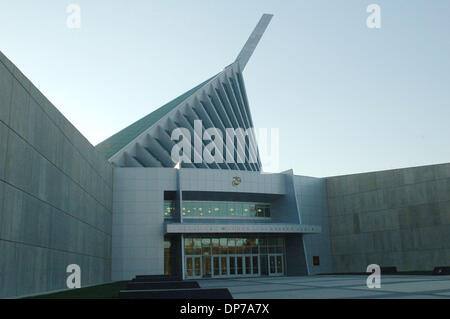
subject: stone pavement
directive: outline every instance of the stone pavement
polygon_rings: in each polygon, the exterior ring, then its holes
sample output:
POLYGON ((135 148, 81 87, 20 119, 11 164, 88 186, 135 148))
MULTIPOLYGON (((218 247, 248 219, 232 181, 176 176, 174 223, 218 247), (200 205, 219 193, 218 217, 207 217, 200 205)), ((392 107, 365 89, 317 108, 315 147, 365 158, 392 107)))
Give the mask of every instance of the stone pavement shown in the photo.
POLYGON ((235 299, 300 299, 333 298, 445 298, 450 298, 450 276, 424 276, 402 275, 381 275, 381 288, 368 289, 366 285, 367 276, 359 275, 323 275, 319 276, 285 277, 268 277, 198 280, 201 288, 228 288, 235 299))

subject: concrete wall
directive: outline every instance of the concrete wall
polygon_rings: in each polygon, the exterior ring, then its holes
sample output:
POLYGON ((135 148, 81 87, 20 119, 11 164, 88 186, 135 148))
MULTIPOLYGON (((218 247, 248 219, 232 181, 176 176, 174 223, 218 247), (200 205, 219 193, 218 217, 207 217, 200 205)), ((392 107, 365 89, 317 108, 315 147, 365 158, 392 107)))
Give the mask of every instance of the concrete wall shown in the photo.
POLYGON ((0 297, 19 296, 66 288, 66 266, 73 263, 80 265, 82 286, 110 281, 111 253, 112 191, 112 168, 98 152, 5 56, 0 53, 0 297))
POLYGON ((285 186, 285 178, 284 174, 275 174, 246 171, 205 169, 195 169, 187 168, 181 170, 181 187, 183 191, 211 191, 220 192, 239 193, 241 192, 265 194, 278 194, 283 195, 286 193, 285 186), (241 177, 241 182, 237 187, 232 185, 233 177, 237 176, 241 177))
POLYGON ((176 170, 171 168, 114 168, 114 199, 112 255, 112 280, 131 280, 135 275, 150 274, 164 274, 164 205, 164 190, 176 191, 176 170))
POLYGON ((330 233, 328 219, 327 194, 326 185, 326 179, 302 176, 294 176, 294 182, 299 212, 300 220, 302 224, 311 225, 320 225, 323 231, 319 234, 303 234, 303 240, 304 248, 309 275, 324 273, 329 273, 333 272, 332 263, 330 241, 330 233), (313 256, 319 256, 320 260, 320 265, 313 265, 313 256))
POLYGON ((286 275, 291 276, 304 276, 308 275, 308 270, 305 251, 304 250, 304 245, 302 237, 304 235, 298 234, 294 234, 285 236, 285 248, 286 254, 285 258, 286 268, 286 275))
POLYGON ((397 266, 399 270, 432 270, 434 266, 450 265, 450 164, 435 165, 326 178, 329 204, 329 218, 334 272, 358 272, 365 271, 368 264, 374 263, 384 266, 397 266))

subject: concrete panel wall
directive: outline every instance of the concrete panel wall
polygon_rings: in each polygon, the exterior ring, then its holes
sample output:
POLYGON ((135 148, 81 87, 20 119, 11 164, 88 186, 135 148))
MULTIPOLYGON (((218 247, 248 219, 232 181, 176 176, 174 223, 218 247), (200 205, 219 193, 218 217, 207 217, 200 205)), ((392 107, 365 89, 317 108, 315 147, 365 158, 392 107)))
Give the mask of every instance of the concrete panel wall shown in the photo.
POLYGON ((284 183, 285 195, 272 203, 271 212, 271 217, 274 222, 300 224, 300 219, 298 211, 298 204, 296 200, 296 194, 294 182, 294 177, 293 172, 294 171, 290 170, 278 175, 281 177, 284 177, 284 183))
POLYGON ((164 274, 164 205, 164 190, 176 191, 177 187, 176 182, 176 170, 171 168, 114 168, 113 236, 112 247, 112 280, 131 280, 135 275, 146 274, 164 274))
POLYGON ((82 286, 110 281, 111 274, 112 190, 112 168, 103 157, 6 57, 0 53, 0 297, 19 296, 66 288, 66 266, 73 263, 80 265, 82 286))
POLYGON ((183 191, 210 191, 236 193, 242 192, 255 193, 280 194, 285 195, 285 178, 284 174, 275 174, 244 171, 205 169, 197 169, 185 168, 180 171, 181 175, 181 187, 183 191), (238 176, 241 178, 241 183, 237 186, 232 186, 233 177, 238 176))
POLYGON ((286 263, 286 275, 291 276, 304 276, 308 275, 308 270, 305 251, 304 250, 304 245, 302 237, 304 235, 298 234, 294 235, 289 235, 285 237, 286 263))
POLYGON ((397 266, 399 270, 432 270, 434 266, 450 265, 450 164, 426 166, 326 178, 329 206, 329 216, 334 272, 358 272, 365 271, 368 264, 374 263, 384 266, 397 266))
POLYGON ((330 233, 328 219, 327 194, 326 187, 326 180, 323 178, 318 178, 302 176, 294 176, 294 180, 296 193, 296 198, 298 203, 300 219, 302 224, 311 225, 321 225, 323 231, 319 234, 307 234, 303 235, 304 248, 308 269, 310 275, 322 273, 329 273, 333 271, 332 264, 330 241, 330 233), (313 256, 319 256, 320 260, 320 265, 313 265, 313 256))

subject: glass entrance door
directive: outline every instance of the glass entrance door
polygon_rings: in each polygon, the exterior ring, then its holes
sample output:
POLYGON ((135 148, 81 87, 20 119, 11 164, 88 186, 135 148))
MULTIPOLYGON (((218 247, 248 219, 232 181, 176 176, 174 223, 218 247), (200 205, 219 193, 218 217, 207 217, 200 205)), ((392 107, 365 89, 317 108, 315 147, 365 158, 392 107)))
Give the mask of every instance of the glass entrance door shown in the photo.
POLYGON ((266 255, 261 255, 260 258, 260 275, 263 276, 268 276, 269 274, 268 256, 266 255))
POLYGON ((207 278, 211 278, 212 274, 211 263, 211 256, 206 255, 206 257, 204 254, 202 261, 202 277, 207 278))
POLYGON ((227 277, 229 274, 229 265, 228 256, 220 255, 216 255, 212 256, 212 277, 227 277))
POLYGON ((220 264, 220 256, 213 256, 212 259, 212 268, 213 266, 212 272, 212 276, 215 277, 219 277, 221 273, 220 264))
POLYGON ((236 258, 236 275, 243 275, 243 272, 246 270, 243 267, 245 262, 244 257, 240 255, 237 255, 236 258))
POLYGON ((253 274, 252 269, 252 260, 251 256, 247 255, 244 255, 244 264, 243 269, 244 269, 243 273, 246 275, 251 275, 253 274))
POLYGON ((187 256, 185 260, 186 278, 201 278, 202 276, 202 260, 201 256, 187 256))
POLYGON ((273 276, 274 275, 283 275, 283 268, 284 270, 283 263, 283 255, 281 254, 270 254, 269 256, 268 254, 269 264, 269 275, 273 276))
POLYGON ((228 260, 227 256, 220 256, 220 265, 221 269, 220 274, 223 276, 227 276, 228 274, 228 260))
POLYGON ((252 237, 246 238, 223 238, 187 237, 184 242, 185 266, 184 271, 185 279, 238 277, 245 276, 275 276, 284 274, 284 239, 275 237, 257 238, 252 237))
POLYGON ((260 274, 259 268, 260 270, 259 263, 259 257, 256 255, 254 255, 250 258, 252 258, 252 274, 257 276, 261 275, 260 274))

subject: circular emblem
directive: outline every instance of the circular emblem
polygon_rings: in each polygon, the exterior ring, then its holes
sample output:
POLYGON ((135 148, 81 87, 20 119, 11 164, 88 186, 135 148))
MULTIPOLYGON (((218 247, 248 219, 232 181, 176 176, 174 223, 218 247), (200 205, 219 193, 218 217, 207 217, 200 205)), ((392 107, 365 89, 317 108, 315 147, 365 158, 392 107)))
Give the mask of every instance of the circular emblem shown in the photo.
POLYGON ((237 176, 233 177, 232 185, 236 187, 237 186, 241 183, 241 178, 237 176))

